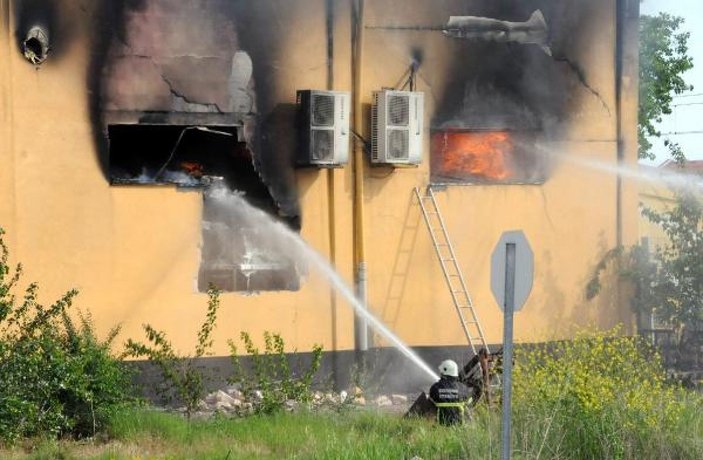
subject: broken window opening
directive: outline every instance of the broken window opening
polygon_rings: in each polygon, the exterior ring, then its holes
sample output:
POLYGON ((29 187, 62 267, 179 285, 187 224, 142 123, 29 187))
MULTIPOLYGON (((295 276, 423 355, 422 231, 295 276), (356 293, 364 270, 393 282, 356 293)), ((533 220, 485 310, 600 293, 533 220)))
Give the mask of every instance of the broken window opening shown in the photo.
POLYGON ((181 186, 203 186, 203 176, 212 175, 220 175, 228 169, 232 154, 236 150, 238 126, 219 126, 215 127, 164 125, 121 124, 108 126, 109 150, 109 167, 110 181, 114 185, 155 184, 173 184, 181 186))
MULTIPOLYGON (((250 204, 279 219, 279 209, 255 168, 252 155, 245 143, 238 141, 237 126, 131 125, 108 125, 110 155, 109 169, 111 183, 115 185, 176 185, 180 187, 206 188, 203 197, 202 236, 201 259, 197 283, 199 292, 206 292, 211 284, 226 292, 242 292, 298 290, 303 269, 283 253, 274 251, 262 231, 242 218, 238 210, 227 207, 227 203, 211 198, 207 188, 213 180, 224 183, 228 189, 242 193, 250 204)), ((289 227, 297 229, 296 217, 284 221, 289 227)))
POLYGON ((535 134, 527 131, 446 129, 431 131, 431 182, 439 184, 541 184, 546 180, 547 168, 547 158, 538 152, 535 143, 535 134))

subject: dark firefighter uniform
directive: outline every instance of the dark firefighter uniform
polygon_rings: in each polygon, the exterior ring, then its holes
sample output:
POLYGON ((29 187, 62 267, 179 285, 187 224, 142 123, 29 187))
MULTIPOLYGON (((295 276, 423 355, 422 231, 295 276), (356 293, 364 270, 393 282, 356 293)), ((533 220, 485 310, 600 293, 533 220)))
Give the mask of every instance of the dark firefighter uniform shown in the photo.
POLYGON ((464 413, 466 404, 470 397, 470 389, 456 377, 446 375, 442 375, 439 381, 432 385, 430 389, 430 400, 434 403, 437 408, 437 419, 440 424, 445 425, 452 425, 464 422, 464 413))

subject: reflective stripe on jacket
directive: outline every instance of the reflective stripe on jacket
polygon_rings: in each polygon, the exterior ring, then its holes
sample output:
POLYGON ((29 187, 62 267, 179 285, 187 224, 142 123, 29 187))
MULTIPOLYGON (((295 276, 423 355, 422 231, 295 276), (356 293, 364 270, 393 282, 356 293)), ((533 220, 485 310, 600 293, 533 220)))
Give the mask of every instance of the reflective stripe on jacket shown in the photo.
POLYGON ((466 404, 470 398, 470 391, 467 386, 454 377, 442 376, 443 377, 430 388, 430 400, 434 403, 437 408, 437 419, 440 424, 449 425, 460 423, 464 421, 464 409, 466 404))

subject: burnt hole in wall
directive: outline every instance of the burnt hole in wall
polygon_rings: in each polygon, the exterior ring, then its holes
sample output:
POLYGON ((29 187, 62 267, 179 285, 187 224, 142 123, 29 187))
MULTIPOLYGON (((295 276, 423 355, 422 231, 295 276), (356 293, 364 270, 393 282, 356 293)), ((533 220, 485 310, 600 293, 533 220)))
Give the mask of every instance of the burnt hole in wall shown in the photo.
POLYGON ((29 62, 37 66, 43 63, 47 58, 51 48, 50 47, 49 36, 48 32, 45 28, 35 25, 29 29, 21 47, 24 56, 29 62))
POLYGON ((42 45, 38 38, 32 37, 27 39, 24 43, 24 48, 29 51, 37 55, 41 56, 44 54, 42 45))
MULTIPOLYGON (((280 251, 273 250, 257 227, 249 223, 240 209, 232 208, 233 204, 208 192, 208 187, 214 182, 225 185, 228 189, 242 194, 250 204, 279 219, 279 209, 255 168, 251 153, 244 142, 239 141, 239 126, 181 126, 167 125, 121 124, 108 126, 109 148, 109 174, 112 185, 176 185, 180 187, 204 188, 203 201, 201 258, 197 284, 200 291, 205 292, 211 283, 225 291, 241 291, 298 290, 300 285, 299 268, 280 251)), ((289 227, 298 230, 299 226, 296 219, 282 219, 289 227)))

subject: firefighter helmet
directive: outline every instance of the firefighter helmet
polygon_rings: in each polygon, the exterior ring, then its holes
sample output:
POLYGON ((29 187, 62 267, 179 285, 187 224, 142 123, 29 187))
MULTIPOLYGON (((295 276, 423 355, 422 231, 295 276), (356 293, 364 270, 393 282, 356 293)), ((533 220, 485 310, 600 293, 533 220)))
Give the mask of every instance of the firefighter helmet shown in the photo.
POLYGON ((439 367, 440 374, 453 377, 458 377, 458 367, 455 361, 449 359, 442 362, 439 367))

